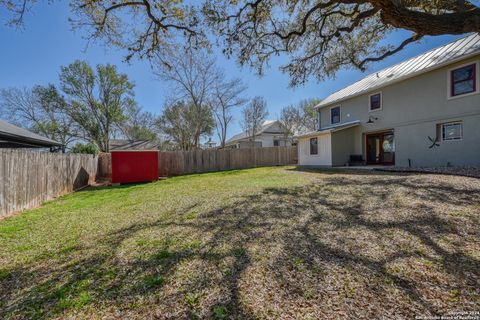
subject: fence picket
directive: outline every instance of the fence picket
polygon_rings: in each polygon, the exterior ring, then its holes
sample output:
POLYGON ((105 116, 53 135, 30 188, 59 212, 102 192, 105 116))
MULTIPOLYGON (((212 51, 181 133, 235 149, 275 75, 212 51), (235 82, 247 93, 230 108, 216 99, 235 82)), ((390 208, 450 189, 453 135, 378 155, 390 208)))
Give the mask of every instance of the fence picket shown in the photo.
POLYGON ((75 190, 88 184, 93 182, 97 173, 98 157, 90 155, 62 154, 54 154, 29 150, 0 149, 0 217, 7 215, 14 212, 31 208, 37 206, 46 201, 75 190))

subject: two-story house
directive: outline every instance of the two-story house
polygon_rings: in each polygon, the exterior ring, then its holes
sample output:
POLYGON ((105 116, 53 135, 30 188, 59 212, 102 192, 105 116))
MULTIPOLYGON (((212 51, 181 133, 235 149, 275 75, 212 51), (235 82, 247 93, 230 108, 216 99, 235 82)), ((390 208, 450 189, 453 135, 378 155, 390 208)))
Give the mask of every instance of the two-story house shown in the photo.
MULTIPOLYGON (((276 120, 265 120, 262 124, 257 131, 255 138, 255 147, 275 147, 279 146, 283 147, 287 146, 291 146, 291 139, 288 135, 286 129, 282 125, 280 121, 276 120)), ((253 146, 252 138, 250 136, 247 132, 243 132, 235 135, 226 141, 226 148, 237 148, 241 149, 245 148, 249 148, 253 146)))
POLYGON ((318 105, 319 130, 298 136, 299 165, 324 166, 342 166, 352 162, 368 164, 406 166, 447 166, 480 165, 480 98, 479 91, 480 35, 473 34, 372 74, 361 80, 329 96, 318 105))

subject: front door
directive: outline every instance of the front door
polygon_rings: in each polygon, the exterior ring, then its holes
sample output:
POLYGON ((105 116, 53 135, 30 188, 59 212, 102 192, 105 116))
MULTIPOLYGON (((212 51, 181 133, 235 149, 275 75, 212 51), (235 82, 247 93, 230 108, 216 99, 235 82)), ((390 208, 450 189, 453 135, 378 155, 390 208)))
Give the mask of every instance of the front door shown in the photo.
POLYGON ((392 165, 394 165, 395 161, 395 152, 394 133, 391 131, 385 132, 366 135, 366 154, 367 164, 392 165))

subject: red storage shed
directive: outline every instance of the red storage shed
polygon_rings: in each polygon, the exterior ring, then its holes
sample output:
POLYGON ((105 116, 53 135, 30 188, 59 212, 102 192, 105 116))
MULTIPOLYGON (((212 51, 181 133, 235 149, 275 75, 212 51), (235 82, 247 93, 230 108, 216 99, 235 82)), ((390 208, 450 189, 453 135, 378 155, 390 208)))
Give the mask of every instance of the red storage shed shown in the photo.
POLYGON ((112 183, 134 183, 155 181, 159 178, 158 169, 158 151, 111 151, 112 171, 112 183))

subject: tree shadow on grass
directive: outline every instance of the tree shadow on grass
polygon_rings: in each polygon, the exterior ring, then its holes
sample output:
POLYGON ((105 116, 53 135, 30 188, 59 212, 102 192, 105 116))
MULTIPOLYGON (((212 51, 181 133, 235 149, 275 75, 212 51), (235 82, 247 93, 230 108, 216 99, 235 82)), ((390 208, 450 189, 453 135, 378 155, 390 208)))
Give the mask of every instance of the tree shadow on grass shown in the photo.
POLYGON ((473 215, 472 207, 480 203, 478 187, 458 187, 452 184, 434 185, 411 176, 357 175, 328 176, 312 185, 289 188, 270 188, 238 200, 235 204, 200 214, 192 219, 185 214, 193 209, 188 207, 169 220, 163 219, 135 223, 102 236, 89 247, 73 247, 67 252, 58 252, 53 261, 44 260, 13 270, 0 273, 1 317, 50 318, 78 312, 79 316, 116 314, 123 317, 192 318, 233 318, 238 319, 287 317, 294 318, 372 317, 391 316, 410 317, 421 314, 441 314, 453 310, 474 310, 480 307, 477 288, 480 278, 480 262, 470 253, 479 249, 479 229, 469 217, 473 215), (445 214, 444 205, 464 213, 456 216, 445 214))

